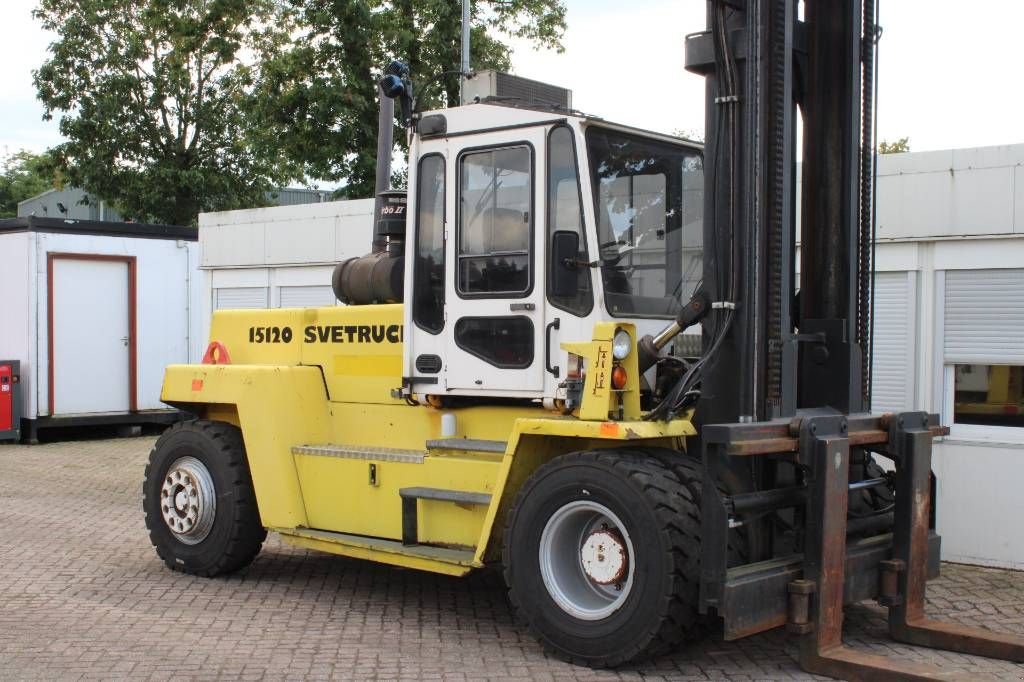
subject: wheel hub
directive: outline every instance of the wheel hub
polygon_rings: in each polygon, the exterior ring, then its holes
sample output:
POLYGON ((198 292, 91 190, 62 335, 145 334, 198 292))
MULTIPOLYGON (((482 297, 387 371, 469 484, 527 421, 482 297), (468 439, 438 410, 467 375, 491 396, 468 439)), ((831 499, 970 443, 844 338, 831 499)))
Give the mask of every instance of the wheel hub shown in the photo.
POLYGON ((618 533, 602 528, 591 532, 584 542, 580 552, 583 569, 589 579, 599 585, 611 585, 621 583, 626 574, 628 567, 628 552, 618 533))
POLYGON ((162 517, 167 527, 176 538, 186 544, 197 544, 206 538, 212 528, 216 509, 216 501, 212 476, 204 464, 194 457, 184 457, 175 461, 169 468, 165 476, 160 495, 160 505, 162 517))
POLYGON ((567 613, 582 620, 593 621, 607 618, 622 606, 630 594, 633 582, 633 564, 634 548, 629 535, 619 517, 604 505, 590 500, 575 500, 564 505, 550 516, 542 532, 539 549, 539 564, 543 582, 553 601, 567 613))

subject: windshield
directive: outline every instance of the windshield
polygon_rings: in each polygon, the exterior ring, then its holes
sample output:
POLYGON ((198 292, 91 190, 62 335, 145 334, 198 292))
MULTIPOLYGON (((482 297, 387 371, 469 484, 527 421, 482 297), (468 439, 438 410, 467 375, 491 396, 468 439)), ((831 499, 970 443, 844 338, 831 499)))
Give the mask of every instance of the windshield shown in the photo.
POLYGON ((703 168, 700 153, 694 149, 599 127, 589 127, 586 137, 595 201, 600 266, 604 284, 606 307, 613 316, 674 318, 683 301, 688 300, 698 286, 702 271, 703 168))

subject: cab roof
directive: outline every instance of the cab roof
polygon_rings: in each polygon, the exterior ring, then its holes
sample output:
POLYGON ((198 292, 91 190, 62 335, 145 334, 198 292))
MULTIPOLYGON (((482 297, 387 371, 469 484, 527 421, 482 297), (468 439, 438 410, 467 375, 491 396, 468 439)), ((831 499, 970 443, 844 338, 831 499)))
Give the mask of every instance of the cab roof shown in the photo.
POLYGON ((698 142, 666 134, 608 121, 576 110, 568 110, 557 107, 548 107, 541 104, 534 106, 525 104, 491 100, 454 107, 423 112, 417 124, 417 130, 423 139, 461 136, 515 128, 575 121, 585 125, 595 125, 679 145, 700 149, 704 146, 698 142))

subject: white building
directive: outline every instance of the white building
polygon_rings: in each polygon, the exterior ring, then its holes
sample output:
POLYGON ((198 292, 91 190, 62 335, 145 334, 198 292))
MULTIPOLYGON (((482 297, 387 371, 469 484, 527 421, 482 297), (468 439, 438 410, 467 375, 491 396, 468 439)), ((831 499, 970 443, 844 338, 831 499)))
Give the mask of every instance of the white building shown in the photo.
POLYGON ((159 401, 165 365, 199 360, 205 340, 200 331, 200 292, 194 280, 199 260, 195 228, 28 217, 0 221, 0 250, 4 263, 0 270, 0 360, 19 360, 22 404, 19 411, 25 420, 23 437, 34 440, 37 429, 78 424, 133 424, 177 419, 180 414, 159 401))
POLYGON ((935 446, 934 469, 938 479, 937 521, 945 560, 1024 569, 1024 527, 1017 520, 1024 518, 1024 410, 1020 381, 1024 363, 1024 145, 880 156, 878 179, 878 234, 875 303, 874 409, 887 411, 908 408, 938 412, 952 433, 935 446))

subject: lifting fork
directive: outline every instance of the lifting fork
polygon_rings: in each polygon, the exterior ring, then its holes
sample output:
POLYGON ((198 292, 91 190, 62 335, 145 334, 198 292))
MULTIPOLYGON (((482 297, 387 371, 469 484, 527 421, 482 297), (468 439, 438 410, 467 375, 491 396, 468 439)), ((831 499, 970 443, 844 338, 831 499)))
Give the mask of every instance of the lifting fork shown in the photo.
MULTIPOLYGON (((806 671, 851 680, 919 680, 958 679, 955 675, 933 667, 848 649, 842 642, 843 599, 846 550, 850 443, 846 418, 841 415, 813 416, 802 421, 800 435, 800 456, 814 471, 807 502, 807 530, 803 579, 790 582, 791 627, 800 633, 800 664, 806 671)), ((881 603, 889 608, 889 634, 899 642, 1024 663, 1024 638, 929 619, 924 616, 925 587, 928 571, 928 543, 932 497, 930 477, 933 435, 926 412, 910 412, 888 417, 889 440, 885 451, 896 463, 896 488, 892 559, 881 563, 881 603)))

